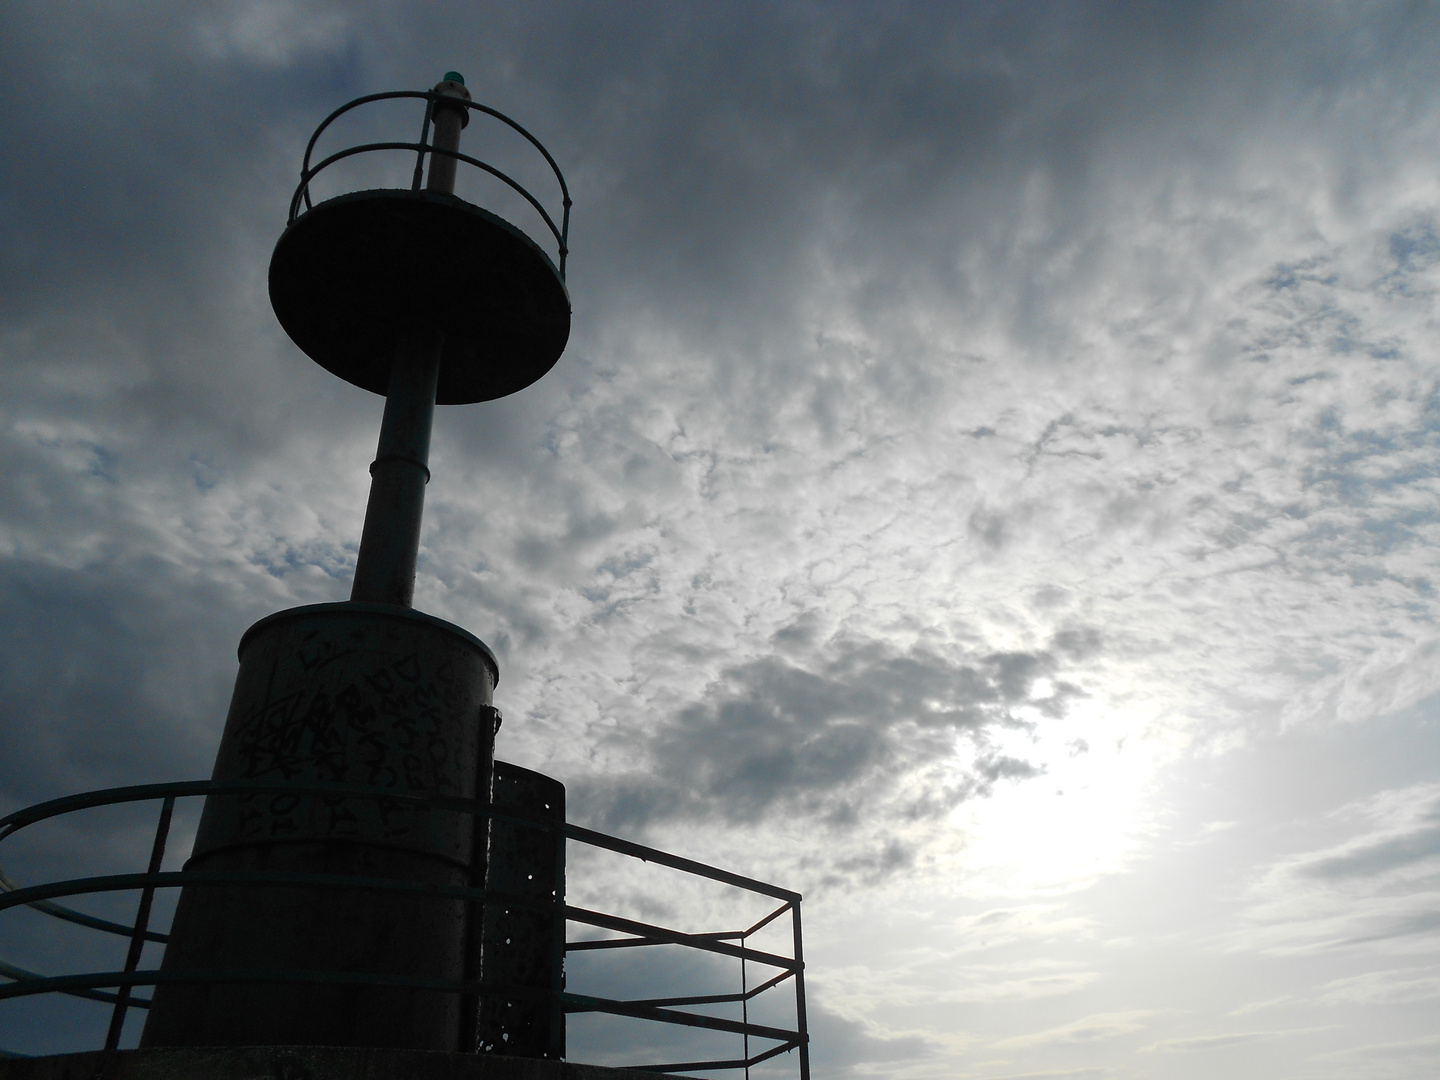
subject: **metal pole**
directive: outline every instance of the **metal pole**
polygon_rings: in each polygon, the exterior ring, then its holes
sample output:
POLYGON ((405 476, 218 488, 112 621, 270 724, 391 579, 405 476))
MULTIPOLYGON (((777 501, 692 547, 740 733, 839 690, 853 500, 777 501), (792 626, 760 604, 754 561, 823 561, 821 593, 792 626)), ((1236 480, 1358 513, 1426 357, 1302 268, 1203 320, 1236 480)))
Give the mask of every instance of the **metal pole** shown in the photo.
MULTIPOLYGON (((463 82, 463 78, 456 72, 448 72, 443 80, 435 86, 433 92, 441 96, 432 106, 434 132, 433 147, 454 152, 459 150, 461 129, 468 124, 469 110, 463 106, 448 105, 443 99, 448 97, 469 102, 471 97, 463 82)), ((426 186, 427 191, 453 194, 457 163, 455 158, 432 153, 428 180, 426 186)))
MULTIPOLYGON (((153 885, 147 885, 142 891, 124 970, 128 975, 136 970, 145 944, 154 892, 153 885)), ((175 800, 172 795, 163 801, 147 872, 152 875, 158 872, 162 863, 175 800)), ((104 1049, 107 1053, 117 1049, 128 1007, 132 987, 127 984, 118 988, 104 1049)))
POLYGON ((740 961, 742 982, 742 1023, 744 1030, 742 1037, 745 1080, 749 1080, 750 1074, 750 1067, 748 1013, 748 992, 745 949, 747 939, 743 934, 740 939, 741 953, 740 961))
POLYGON ((795 974, 797 1033, 799 1037, 799 1062, 800 1080, 810 1080, 810 1074, 808 1046, 809 1042, 804 987, 804 971, 800 903, 798 899, 792 905, 793 923, 793 952, 797 967, 795 974))
POLYGON ((350 599, 411 607, 413 596, 425 486, 429 481, 428 455, 443 339, 443 334, 434 326, 413 325, 402 332, 392 367, 376 458, 370 468, 372 482, 350 599))
MULTIPOLYGON (((428 455, 444 335, 431 321, 418 319, 401 330, 392 365, 376 459, 371 466, 372 482, 350 599, 410 607, 412 603, 425 489, 429 480, 428 455)), ((461 130, 468 122, 468 109, 444 103, 446 98, 470 101, 461 74, 449 71, 433 92, 441 96, 427 109, 427 123, 434 123, 433 147, 458 152, 461 130)), ((453 194, 456 159, 432 154, 426 191, 453 194)))

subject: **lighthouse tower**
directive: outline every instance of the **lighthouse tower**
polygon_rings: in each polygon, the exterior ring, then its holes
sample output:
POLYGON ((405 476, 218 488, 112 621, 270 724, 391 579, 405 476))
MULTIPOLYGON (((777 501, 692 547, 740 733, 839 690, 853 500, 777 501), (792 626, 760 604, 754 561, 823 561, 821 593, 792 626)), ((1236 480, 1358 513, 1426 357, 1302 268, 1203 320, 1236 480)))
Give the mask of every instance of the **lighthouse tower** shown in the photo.
POLYGON ((477 635, 412 607, 434 407, 499 399, 534 383, 555 365, 568 343, 572 312, 565 281, 571 201, 561 172, 546 148, 514 120, 472 99, 455 71, 429 90, 368 94, 334 111, 314 132, 268 273, 275 316, 299 348, 333 375, 386 398, 350 600, 283 610, 260 620, 240 638, 238 674, 211 777, 67 795, 0 816, 0 844, 47 821, 69 820, 68 835, 89 838, 82 815, 159 804, 146 871, 21 883, 0 869, 0 917, 41 915, 93 946, 96 935, 124 954, 103 970, 75 971, 65 950, 61 974, 45 974, 0 959, 0 1005, 78 999, 110 1010, 102 1049, 25 1057, 0 1045, 0 1080, 627 1080, 664 1073, 749 1076, 753 1067, 788 1063, 810 1080, 799 892, 567 822, 562 783, 495 758, 497 659, 477 635), (560 199, 547 205, 505 172, 463 150, 466 128, 480 120, 519 135, 553 173, 560 199), (420 140, 366 143, 316 159, 316 144, 338 118, 376 102, 416 104, 420 140), (613 1040, 618 1024, 647 1025, 640 1072, 565 1061, 567 1015, 613 1040), (313 198, 312 183, 330 167, 365 154, 412 154, 410 185, 313 198), (543 244, 492 212, 454 194, 459 169, 481 172, 522 198, 544 223, 543 244), (645 886, 640 866, 680 875, 709 899, 657 925, 668 890, 645 886), (56 901, 135 894, 134 917, 119 921, 56 901), (566 843, 585 850, 587 904, 566 903, 566 843), (188 859, 169 836, 203 798, 188 859))
MULTIPOLYGON (((310 181, 335 160, 387 146, 356 147, 311 165, 312 139, 289 219, 269 265, 270 296, 280 324, 303 351, 331 373, 386 398, 350 601, 278 611, 249 629, 240 643, 240 666, 212 780, 337 785, 337 794, 238 791, 208 796, 187 873, 293 875, 293 887, 188 885, 182 893, 164 959, 164 969, 228 972, 235 981, 157 985, 141 1046, 331 1045, 470 1052, 486 1037, 479 1001, 423 988, 426 980, 479 980, 487 960, 482 906, 459 899, 436 902, 434 891, 485 885, 488 844, 484 822, 424 805, 344 796, 343 785, 395 789, 397 794, 489 800, 494 786, 492 742, 500 721, 491 699, 500 674, 493 652, 472 632, 412 608, 434 408, 497 399, 534 383, 556 363, 568 340, 571 312, 563 277, 569 197, 557 232, 559 264, 512 224, 454 195, 457 165, 466 162, 513 181, 460 151, 472 112, 500 115, 473 103, 460 75, 452 71, 428 93, 372 95, 345 108, 399 96, 424 98, 425 120, 411 188, 359 191, 311 204, 310 181), (368 974, 407 986, 276 980, 291 971, 368 974), (380 893, 334 886, 343 877, 408 882, 414 890, 380 893), (325 885, 306 884, 306 875, 326 875, 325 885)), ((511 769, 498 793, 563 822, 563 787, 543 777, 511 769)), ((563 1020, 533 1015, 516 1038, 536 1056, 563 1056, 563 1020)), ((537 862, 551 894, 561 888, 553 840, 537 862)), ((535 950, 553 929, 542 922, 525 944, 510 932, 491 944, 535 950)), ((541 982, 559 979, 556 961, 541 982)), ((534 887, 533 865, 520 879, 534 887)))

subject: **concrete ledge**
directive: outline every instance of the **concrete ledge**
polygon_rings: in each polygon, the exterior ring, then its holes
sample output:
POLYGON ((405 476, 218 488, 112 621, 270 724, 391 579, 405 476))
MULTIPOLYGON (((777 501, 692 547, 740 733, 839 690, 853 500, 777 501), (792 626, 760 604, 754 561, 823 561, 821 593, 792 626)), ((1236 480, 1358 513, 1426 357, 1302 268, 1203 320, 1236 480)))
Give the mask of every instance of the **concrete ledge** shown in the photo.
POLYGON ((108 1056, 102 1051, 28 1058, 0 1059, 0 1080, 656 1080, 658 1073, 537 1059, 374 1048, 306 1046, 269 1047, 161 1048, 117 1051, 108 1056))

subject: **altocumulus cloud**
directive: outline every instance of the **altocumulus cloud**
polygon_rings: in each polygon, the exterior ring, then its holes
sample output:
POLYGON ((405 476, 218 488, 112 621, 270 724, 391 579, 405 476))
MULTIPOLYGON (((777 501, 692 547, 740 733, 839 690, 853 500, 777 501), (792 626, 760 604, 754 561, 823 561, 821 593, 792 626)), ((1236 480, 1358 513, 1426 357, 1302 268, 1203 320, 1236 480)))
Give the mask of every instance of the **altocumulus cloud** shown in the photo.
MULTIPOLYGON (((642 827, 657 818, 715 818, 749 822, 774 814, 811 816, 838 827, 853 826, 862 815, 874 821, 940 816, 967 797, 987 792, 998 780, 1035 777, 1040 770, 1029 762, 991 750, 987 740, 993 729, 1030 726, 1013 711, 1020 705, 1037 706, 1048 718, 1059 718, 1075 688, 1061 682, 1039 702, 1030 695, 1037 678, 1054 673, 1058 662, 1049 652, 946 656, 921 646, 902 651, 885 642, 839 637, 808 650, 803 662, 784 656, 763 657, 725 670, 700 701, 643 733, 616 734, 644 763, 639 772, 590 779, 580 785, 579 807, 610 827, 642 827), (926 765, 954 762, 961 739, 971 746, 971 767, 931 778, 926 765)), ((801 636, 794 625, 777 631, 778 642, 792 646, 801 636)))

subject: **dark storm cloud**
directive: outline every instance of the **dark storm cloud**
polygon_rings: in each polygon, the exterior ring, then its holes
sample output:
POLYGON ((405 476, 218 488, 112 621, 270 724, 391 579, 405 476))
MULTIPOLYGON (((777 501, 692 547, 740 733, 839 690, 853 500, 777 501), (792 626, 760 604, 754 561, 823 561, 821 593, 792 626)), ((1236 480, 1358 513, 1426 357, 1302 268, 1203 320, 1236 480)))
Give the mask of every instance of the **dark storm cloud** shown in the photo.
MULTIPOLYGON (((641 828, 659 818, 752 822, 778 814, 814 816, 843 829, 882 808, 886 818, 917 819, 941 815, 968 797, 985 794, 998 782, 1031 778, 1039 772, 1033 764, 992 750, 989 736, 1002 729, 1028 726, 1013 710, 1022 705, 1059 719, 1076 690, 1061 681, 1042 699, 1031 697, 1036 679, 1056 674, 1060 663, 1049 653, 1013 653, 958 657, 919 647, 902 650, 883 642, 841 637, 812 652, 802 663, 769 656, 727 669, 699 703, 626 744, 642 754, 646 768, 630 775, 585 778, 572 786, 576 811, 612 829, 641 828), (930 764, 953 759, 957 737, 971 742, 975 761, 960 775, 931 780, 913 791, 897 791, 899 781, 930 764)), ((907 851, 892 844, 876 855, 858 854, 848 870, 882 872, 907 864, 907 851)), ((804 620, 786 630, 804 629, 804 620)))

